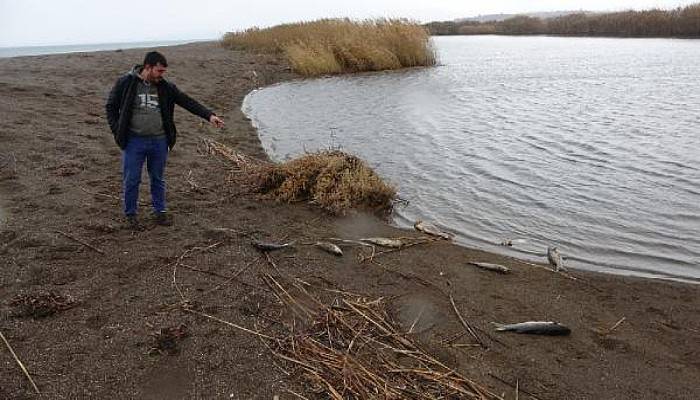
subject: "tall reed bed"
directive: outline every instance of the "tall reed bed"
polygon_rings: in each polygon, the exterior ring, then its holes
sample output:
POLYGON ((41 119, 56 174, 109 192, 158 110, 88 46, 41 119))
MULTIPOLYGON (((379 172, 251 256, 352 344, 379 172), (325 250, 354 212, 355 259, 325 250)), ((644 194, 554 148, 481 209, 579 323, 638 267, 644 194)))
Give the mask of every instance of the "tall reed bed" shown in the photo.
POLYGON ((224 35, 221 41, 224 47, 284 54, 295 72, 307 76, 313 76, 354 72, 388 70, 409 67, 435 65, 436 57, 427 29, 417 23, 401 19, 377 19, 357 21, 346 19, 324 19, 316 21, 285 24, 265 29, 253 28, 239 32, 230 32, 224 35))

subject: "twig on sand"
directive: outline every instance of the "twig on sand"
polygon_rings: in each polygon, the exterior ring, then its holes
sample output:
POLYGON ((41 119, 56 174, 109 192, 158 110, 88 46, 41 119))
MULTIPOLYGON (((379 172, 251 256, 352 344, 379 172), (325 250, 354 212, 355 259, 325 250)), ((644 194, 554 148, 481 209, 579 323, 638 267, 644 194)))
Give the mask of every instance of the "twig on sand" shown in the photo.
POLYGON ((291 390, 287 389, 286 392, 295 396, 300 399, 305 400, 309 400, 308 398, 291 390))
POLYGON ((579 277, 574 276, 569 273, 562 271, 556 271, 550 268, 537 264, 518 260, 520 263, 542 269, 549 272, 554 273, 561 276, 574 281, 579 282, 594 289, 595 290, 600 292, 602 290, 594 285, 583 279, 579 277))
POLYGON ((254 263, 257 259, 245 265, 242 269, 238 271, 232 276, 217 273, 217 272, 200 269, 186 264, 180 263, 179 267, 192 271, 214 276, 220 278, 227 280, 220 285, 226 284, 231 281, 234 280, 242 284, 253 288, 262 289, 262 287, 258 285, 252 284, 241 280, 237 277, 254 263))
POLYGON ((251 232, 238 230, 230 228, 222 227, 214 227, 210 229, 215 232, 230 233, 236 234, 236 235, 245 237, 249 237, 253 234, 251 232))
POLYGON ((607 330, 607 334, 611 333, 614 330, 623 323, 626 319, 626 317, 623 317, 615 323, 612 327, 607 330))
POLYGON ((256 259, 254 260, 249 262, 237 271, 225 281, 206 291, 202 293, 202 296, 208 294, 217 290, 223 286, 238 278, 238 276, 244 272, 258 260, 256 259))
POLYGON ((483 348, 487 349, 488 347, 476 333, 469 323, 466 321, 458 310, 453 297, 450 293, 449 298, 454 311, 463 326, 467 331, 483 348))
POLYGON ((223 144, 209 138, 203 136, 199 137, 205 149, 199 149, 203 153, 214 154, 224 158, 231 162, 234 167, 234 170, 240 170, 244 171, 251 168, 264 163, 260 160, 250 157, 238 152, 223 144))
POLYGON ((414 242, 406 244, 402 246, 397 248, 393 248, 385 250, 378 252, 374 252, 368 257, 361 256, 360 262, 363 263, 366 261, 372 262, 375 257, 386 254, 401 251, 408 248, 419 245, 434 242, 441 239, 437 238, 427 238, 423 239, 420 239, 414 242))
MULTIPOLYGON (((103 193, 95 192, 90 191, 82 187, 78 187, 80 190, 88 194, 95 196, 103 197, 111 199, 116 200, 121 203, 122 199, 118 196, 103 193)), ((141 201, 137 201, 140 206, 147 206, 150 204, 147 202, 141 201)))
POLYGON ((192 252, 199 251, 206 251, 219 246, 222 242, 218 242, 211 245, 205 247, 201 247, 197 246, 187 250, 173 263, 173 267, 172 278, 173 285, 176 290, 181 298, 183 304, 187 303, 188 299, 184 295, 177 283, 176 276, 177 267, 181 264, 184 259, 189 256, 192 252))
POLYGON ((269 254, 269 253, 266 252, 262 254, 264 254, 267 261, 275 270, 280 276, 284 276, 285 274, 282 273, 279 269, 277 265, 269 254))
POLYGON ((622 318, 609 328, 605 329, 601 329, 593 328, 592 330, 602 336, 605 336, 610 334, 623 323, 626 319, 626 317, 622 317, 622 318))
POLYGON ((426 307, 424 306, 423 306, 407 332, 407 334, 412 334, 415 327, 421 318, 424 312, 426 307))
POLYGON ((252 330, 233 323, 205 313, 193 310, 189 308, 184 308, 183 306, 183 310, 187 312, 202 316, 209 319, 216 321, 240 330, 263 338, 272 340, 276 340, 276 338, 252 330))
POLYGON ((24 365, 18 357, 14 351, 10 344, 2 333, 0 331, 0 336, 16 362, 19 366, 31 384, 37 394, 41 394, 41 393, 37 386, 31 377, 29 373, 24 365))
POLYGON ((86 189, 82 187, 79 187, 80 190, 88 194, 92 194, 91 195, 104 197, 120 201, 122 200, 117 196, 101 193, 97 192, 93 192, 86 189))
POLYGON ((194 179, 192 175, 192 170, 189 170, 189 171, 185 178, 185 181, 189 184, 191 191, 192 191, 200 193, 206 192, 207 188, 198 184, 194 179))
POLYGON ((277 297, 283 303, 290 307, 295 307, 302 312, 309 318, 313 316, 314 312, 300 303, 295 300, 293 296, 270 274, 263 274, 262 276, 263 280, 277 297), (285 300, 286 297, 289 301, 285 300))
POLYGON ((96 252, 101 254, 105 254, 105 252, 95 247, 84 241, 66 233, 59 230, 54 231, 74 241, 83 245, 96 252))
POLYGON ((357 240, 344 239, 340 238, 336 238, 330 237, 332 238, 326 238, 325 240, 347 244, 351 244, 359 246, 370 247, 374 247, 373 245, 357 240))
POLYGON ((514 384, 492 373, 488 373, 488 375, 501 382, 512 387, 516 388, 516 392, 521 392, 537 400, 542 400, 541 398, 521 388, 518 381, 514 384))

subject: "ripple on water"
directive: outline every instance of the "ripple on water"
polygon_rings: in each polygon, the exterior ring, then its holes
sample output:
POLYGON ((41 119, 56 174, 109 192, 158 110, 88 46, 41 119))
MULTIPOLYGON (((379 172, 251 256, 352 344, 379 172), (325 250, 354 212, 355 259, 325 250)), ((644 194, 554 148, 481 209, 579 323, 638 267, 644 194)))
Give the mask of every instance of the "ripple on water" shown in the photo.
POLYGON ((696 130, 700 108, 700 65, 694 60, 700 46, 696 41, 675 41, 671 47, 666 40, 599 40, 583 38, 526 38, 463 37, 435 39, 442 64, 435 68, 316 80, 274 86, 253 93, 246 99, 244 110, 259 127, 261 141, 274 160, 333 145, 358 154, 400 188, 401 196, 410 200, 410 207, 398 210, 395 219, 399 225, 410 225, 414 219, 430 219, 457 232, 460 243, 540 261, 548 245, 557 244, 575 267, 633 275, 700 280, 700 160, 697 156, 700 140, 696 130), (525 237, 528 242, 512 250, 494 245, 507 237, 525 237))

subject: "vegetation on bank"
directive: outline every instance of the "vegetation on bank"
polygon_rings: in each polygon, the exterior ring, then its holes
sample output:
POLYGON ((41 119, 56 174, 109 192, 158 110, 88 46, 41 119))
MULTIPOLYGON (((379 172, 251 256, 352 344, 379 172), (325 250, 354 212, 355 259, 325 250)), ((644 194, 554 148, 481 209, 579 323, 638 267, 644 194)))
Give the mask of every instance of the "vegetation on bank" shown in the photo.
POLYGON ((264 29, 253 28, 240 32, 229 32, 224 35, 221 42, 224 47, 284 54, 295 72, 305 76, 399 69, 409 67, 434 65, 437 57, 430 41, 430 34, 426 28, 412 21, 393 19, 378 19, 358 21, 347 19, 324 19, 316 21, 286 24, 264 29))
POLYGON ((333 214, 343 214, 351 208, 367 210, 379 214, 386 214, 391 211, 396 194, 396 189, 386 183, 368 166, 361 159, 340 151, 322 151, 308 154, 284 163, 264 165, 251 173, 250 178, 257 190, 279 201, 290 202, 307 201, 320 207, 333 214))
POLYGON ((432 35, 508 34, 512 35, 525 34, 539 34, 585 36, 659 37, 700 37, 700 3, 669 10, 654 9, 639 11, 630 11, 607 13, 576 13, 558 17, 545 19, 526 16, 518 16, 501 21, 489 22, 463 21, 432 22, 425 25, 432 35))

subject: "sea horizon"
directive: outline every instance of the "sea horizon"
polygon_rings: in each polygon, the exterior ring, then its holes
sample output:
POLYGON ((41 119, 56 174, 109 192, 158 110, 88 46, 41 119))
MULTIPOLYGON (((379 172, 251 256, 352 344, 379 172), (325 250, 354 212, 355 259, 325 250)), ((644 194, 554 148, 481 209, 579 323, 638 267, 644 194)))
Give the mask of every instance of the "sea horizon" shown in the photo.
POLYGON ((159 40, 128 42, 85 43, 81 44, 47 45, 11 46, 0 46, 0 58, 57 54, 100 51, 152 47, 171 46, 189 43, 202 42, 217 40, 217 38, 210 38, 208 39, 189 39, 167 40, 159 40))

